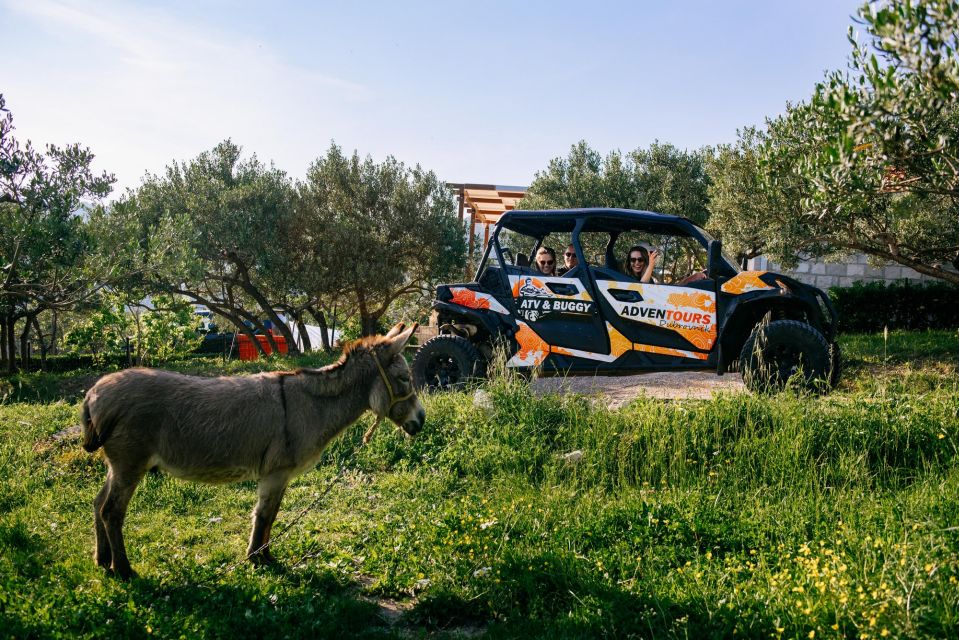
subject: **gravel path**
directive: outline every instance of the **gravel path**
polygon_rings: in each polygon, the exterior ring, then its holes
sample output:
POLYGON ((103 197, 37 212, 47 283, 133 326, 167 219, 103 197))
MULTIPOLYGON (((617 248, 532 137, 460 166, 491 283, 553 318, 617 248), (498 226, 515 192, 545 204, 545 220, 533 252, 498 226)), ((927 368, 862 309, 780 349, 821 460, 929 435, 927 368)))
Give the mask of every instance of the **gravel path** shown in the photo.
POLYGON ((532 388, 536 393, 567 392, 604 395, 608 400, 610 408, 617 408, 644 394, 650 397, 665 399, 709 399, 714 392, 743 392, 744 388, 740 374, 732 373, 718 377, 714 372, 690 372, 652 373, 627 376, 567 377, 541 378, 533 381, 532 388))

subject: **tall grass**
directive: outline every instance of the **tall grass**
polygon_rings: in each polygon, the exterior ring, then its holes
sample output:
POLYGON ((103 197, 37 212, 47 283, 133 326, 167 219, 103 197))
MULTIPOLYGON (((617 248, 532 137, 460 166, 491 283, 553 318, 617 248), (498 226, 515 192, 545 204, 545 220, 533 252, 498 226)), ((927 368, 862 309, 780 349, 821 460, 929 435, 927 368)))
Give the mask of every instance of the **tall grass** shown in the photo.
POLYGON ((329 494, 274 549, 286 568, 264 571, 233 563, 242 556, 254 494, 251 483, 211 488, 150 475, 134 499, 126 530, 132 561, 143 577, 127 585, 107 578, 92 564, 92 499, 102 481, 103 464, 71 442, 52 442, 49 435, 76 421, 76 404, 31 402, 0 407, 0 633, 21 637, 331 637, 384 637, 482 635, 493 637, 956 637, 959 623, 959 400, 950 333, 938 336, 945 355, 938 359, 924 337, 891 336, 889 363, 878 362, 882 338, 856 338, 844 345, 853 375, 828 397, 724 395, 709 401, 666 402, 644 398, 613 412, 598 398, 534 394, 524 380, 502 371, 481 389, 426 397, 428 425, 416 440, 382 427, 367 447, 360 444, 368 418, 329 448, 318 468, 293 482, 279 516, 278 532, 333 481, 329 494))

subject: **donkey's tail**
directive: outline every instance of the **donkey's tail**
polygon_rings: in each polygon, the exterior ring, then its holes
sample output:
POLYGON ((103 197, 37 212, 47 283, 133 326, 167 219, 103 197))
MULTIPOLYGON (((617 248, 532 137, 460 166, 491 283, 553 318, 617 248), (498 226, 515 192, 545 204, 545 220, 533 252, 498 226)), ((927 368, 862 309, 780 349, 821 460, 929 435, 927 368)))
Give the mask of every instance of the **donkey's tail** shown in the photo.
POLYGON ((105 421, 99 420, 95 423, 91 416, 90 407, 90 399, 88 395, 84 400, 82 407, 82 422, 83 438, 82 445, 85 450, 92 453, 103 446, 112 431, 113 421, 109 420, 105 421))

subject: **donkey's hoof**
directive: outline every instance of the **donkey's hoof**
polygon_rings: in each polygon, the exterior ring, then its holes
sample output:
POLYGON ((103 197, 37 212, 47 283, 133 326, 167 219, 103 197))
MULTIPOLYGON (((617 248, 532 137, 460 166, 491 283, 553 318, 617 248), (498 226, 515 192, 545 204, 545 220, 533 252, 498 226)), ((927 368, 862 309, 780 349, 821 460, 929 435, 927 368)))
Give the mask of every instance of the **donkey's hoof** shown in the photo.
POLYGON ((124 566, 113 566, 110 570, 113 576, 123 581, 128 581, 137 578, 138 574, 128 565, 124 566))
POLYGON ((275 564, 276 561, 272 554, 267 550, 263 550, 249 555, 248 558, 251 563, 257 566, 266 566, 275 564))
POLYGON ((110 571, 112 563, 112 558, 110 554, 95 554, 94 559, 96 564, 101 567, 110 571))

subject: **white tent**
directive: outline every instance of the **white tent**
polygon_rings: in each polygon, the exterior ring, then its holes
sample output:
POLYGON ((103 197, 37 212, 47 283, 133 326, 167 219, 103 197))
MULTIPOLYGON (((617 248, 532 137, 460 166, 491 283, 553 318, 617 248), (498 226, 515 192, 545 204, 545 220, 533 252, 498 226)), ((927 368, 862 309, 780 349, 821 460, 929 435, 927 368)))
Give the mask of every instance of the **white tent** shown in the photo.
MULTIPOLYGON (((313 351, 320 350, 323 348, 322 335, 322 329, 318 326, 306 324, 305 327, 313 351)), ((291 322, 287 322, 290 329, 297 344, 301 351, 303 350, 303 344, 300 338, 299 330, 295 323, 291 322)), ((330 343, 333 344, 339 339, 340 331, 332 331, 330 337, 330 343)))

